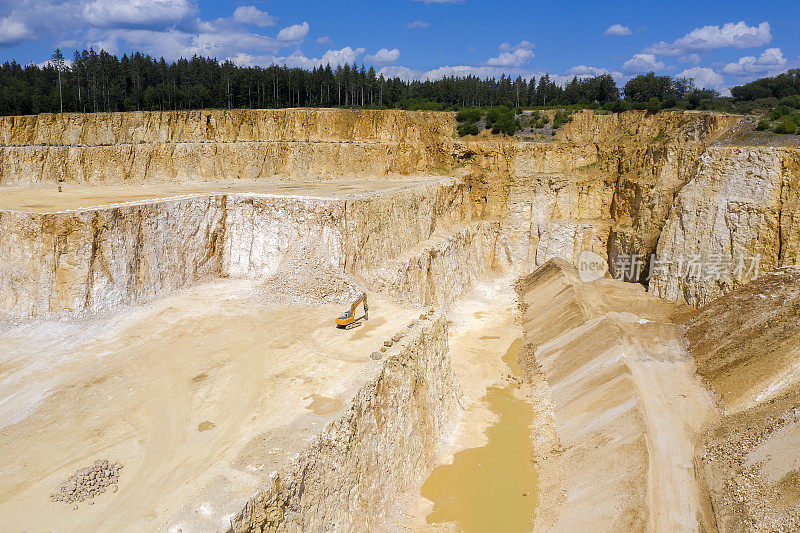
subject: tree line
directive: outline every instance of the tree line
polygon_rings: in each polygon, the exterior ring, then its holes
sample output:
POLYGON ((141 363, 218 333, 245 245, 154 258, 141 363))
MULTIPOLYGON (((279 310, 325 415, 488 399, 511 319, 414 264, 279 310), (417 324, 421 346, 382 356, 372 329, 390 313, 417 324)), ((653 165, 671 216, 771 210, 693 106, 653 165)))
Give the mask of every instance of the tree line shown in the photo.
MULTIPOLYGON (((70 61, 66 61, 60 50, 56 50, 50 61, 40 65, 5 61, 0 67, 0 115, 18 115, 51 112, 82 112, 160 110, 184 110, 212 108, 360 107, 445 110, 466 107, 556 107, 560 106, 599 107, 617 111, 633 107, 652 106, 655 98, 660 108, 677 106, 696 107, 721 99, 715 91, 697 89, 690 80, 675 80, 667 76, 656 76, 652 73, 634 78, 623 87, 622 95, 611 75, 574 79, 560 86, 547 75, 529 79, 505 76, 482 78, 473 75, 444 77, 438 80, 409 81, 396 77, 388 77, 362 65, 316 66, 310 70, 284 66, 238 66, 232 62, 197 56, 170 62, 137 52, 119 57, 104 51, 97 52, 91 49, 76 51, 70 61)), ((742 92, 734 88, 734 96, 744 100, 744 94, 763 94, 762 84, 757 91, 742 92)), ((792 78, 796 84, 798 71, 790 71, 792 78)))
POLYGON ((104 51, 85 50, 76 51, 70 63, 65 60, 60 50, 56 50, 51 60, 41 65, 6 62, 0 67, 0 114, 13 115, 63 111, 82 112, 152 110, 179 110, 209 108, 262 108, 351 106, 384 108, 441 109, 475 106, 489 107, 503 105, 513 106, 568 105, 584 102, 606 102, 619 99, 619 91, 613 79, 608 75, 587 79, 574 79, 562 88, 546 75, 537 80, 507 77, 481 79, 477 76, 447 77, 433 81, 409 81, 376 73, 373 67, 349 65, 315 67, 310 70, 277 65, 265 67, 236 65, 232 62, 197 56, 172 62, 139 53, 117 57, 104 51))

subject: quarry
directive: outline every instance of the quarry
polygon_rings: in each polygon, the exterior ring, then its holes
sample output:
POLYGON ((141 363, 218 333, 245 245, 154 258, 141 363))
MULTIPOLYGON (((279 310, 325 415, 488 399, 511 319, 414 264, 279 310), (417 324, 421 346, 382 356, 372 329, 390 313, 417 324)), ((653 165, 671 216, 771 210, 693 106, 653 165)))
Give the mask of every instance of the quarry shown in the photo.
POLYGON ((686 111, 578 112, 551 137, 458 136, 454 112, 300 109, 70 114, 0 117, 0 531, 645 531, 793 531, 800 522, 800 145, 758 137, 753 117, 686 111), (350 330, 333 322, 360 294, 368 294, 369 316, 350 330))

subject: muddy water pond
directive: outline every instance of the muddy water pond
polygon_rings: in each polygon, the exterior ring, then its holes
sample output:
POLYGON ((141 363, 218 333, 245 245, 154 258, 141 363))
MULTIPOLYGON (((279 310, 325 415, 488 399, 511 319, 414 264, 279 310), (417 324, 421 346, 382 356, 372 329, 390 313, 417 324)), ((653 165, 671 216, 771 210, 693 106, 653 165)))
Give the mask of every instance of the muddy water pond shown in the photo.
MULTIPOLYGON (((533 514, 537 497, 537 474, 532 464, 533 448, 530 431, 534 416, 533 407, 515 395, 516 384, 511 383, 501 387, 489 387, 483 400, 500 419, 486 431, 488 442, 483 446, 455 453, 453 463, 437 467, 422 486, 421 495, 435 503, 433 510, 427 517, 427 523, 456 522, 464 532, 530 531, 533 523, 533 514)), ((521 341, 516 339, 502 358, 516 376, 521 373, 517 361, 521 341)))

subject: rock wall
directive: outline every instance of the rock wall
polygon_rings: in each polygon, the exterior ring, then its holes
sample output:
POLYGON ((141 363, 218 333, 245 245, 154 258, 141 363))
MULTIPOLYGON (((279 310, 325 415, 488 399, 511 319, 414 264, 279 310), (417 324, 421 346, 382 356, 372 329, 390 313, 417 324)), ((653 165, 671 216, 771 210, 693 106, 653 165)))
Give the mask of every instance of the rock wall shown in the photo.
POLYGON ((619 255, 638 254, 646 258, 655 252, 658 239, 671 207, 674 194, 690 179, 698 156, 720 135, 736 123, 737 117, 695 113, 669 112, 649 116, 641 112, 606 115, 581 112, 550 142, 463 141, 455 146, 458 159, 465 166, 474 210, 482 217, 499 221, 497 258, 518 273, 524 274, 553 257, 575 261, 582 250, 588 249, 608 258, 613 274, 619 255))
POLYGON ((0 270, 5 274, 0 280, 0 311, 18 317, 36 317, 52 314, 99 313, 121 305, 141 303, 192 284, 203 278, 217 276, 262 279, 290 269, 308 277, 321 270, 356 275, 368 290, 389 291, 401 301, 412 303, 448 303, 462 293, 482 272, 468 225, 469 217, 463 184, 448 178, 420 185, 347 199, 245 194, 224 194, 127 206, 115 206, 76 213, 36 214, 0 211, 0 270))
POLYGON ((684 300, 695 307, 705 304, 758 276, 758 272, 769 272, 780 266, 797 264, 800 259, 800 149, 760 147, 715 147, 708 150, 701 156, 699 168, 691 180, 680 192, 659 241, 657 256, 666 263, 655 271, 650 289, 656 294, 671 300, 684 300))
POLYGON ((486 276, 486 264, 482 259, 482 252, 478 237, 473 227, 464 225, 460 230, 439 234, 428 240, 420 243, 397 258, 385 262, 383 266, 368 274, 369 285, 372 290, 388 295, 395 301, 412 304, 433 305, 444 308, 466 292, 476 280, 486 276))
MULTIPOLYGON (((0 185, 36 185, 61 179, 80 184, 208 180, 254 180, 279 177, 302 179, 399 176, 418 173, 449 174, 463 179, 466 195, 421 202, 410 195, 358 200, 332 211, 317 205, 331 220, 341 216, 346 228, 318 220, 326 228, 318 255, 357 274, 375 273, 376 284, 394 291, 412 278, 429 280, 427 263, 404 260, 386 273, 388 263, 434 235, 431 225, 476 223, 471 235, 480 236, 473 260, 482 262, 478 269, 525 275, 554 256, 574 262, 582 250, 591 250, 607 259, 612 275, 622 275, 631 255, 642 261, 641 268, 627 279, 648 284, 657 295, 701 306, 746 280, 729 268, 718 276, 695 280, 676 259, 681 254, 701 255, 729 263, 739 255, 759 256, 761 271, 797 262, 800 251, 800 159, 797 148, 722 146, 718 141, 739 125, 740 117, 692 112, 598 114, 581 111, 551 139, 532 141, 491 138, 454 139, 454 117, 448 113, 292 109, 35 116, 0 118, 0 185), (650 264, 655 253, 672 266, 650 264), (395 198, 404 205, 393 212, 395 198)), ((274 254, 296 244, 291 228, 280 223, 277 204, 241 199, 241 216, 233 216, 224 272, 237 276, 269 273, 279 259, 274 254), (244 241, 257 235, 254 249, 244 241)), ((444 246, 452 252, 454 240, 449 238, 421 247, 423 256, 444 246)), ((418 301, 442 301, 442 297, 428 295, 418 301)), ((290 209, 301 218, 305 216, 299 207, 290 209)))
POLYGON ((125 206, 77 213, 39 214, 0 212, 0 312, 30 318, 49 314, 104 311, 118 305, 140 303, 191 284, 202 278, 219 275, 222 258, 225 210, 225 197, 208 197, 162 203, 125 206))
POLYGON ((639 112, 605 115, 581 112, 550 142, 489 141, 467 140, 455 144, 456 155, 469 189, 474 213, 482 219, 496 222, 496 242, 491 254, 493 266, 523 275, 556 256, 575 263, 582 250, 590 250, 606 258, 612 275, 648 284, 654 293, 667 299, 685 301, 695 306, 707 303, 750 279, 741 268, 739 258, 759 258, 761 273, 800 261, 800 149, 793 147, 722 146, 718 141, 739 123, 740 117, 688 112, 669 112, 649 115, 639 112), (698 258, 720 271, 698 277, 683 259, 698 258))
POLYGON ((461 393, 448 356, 446 320, 440 316, 432 316, 408 328, 404 337, 387 351, 379 373, 358 392, 344 415, 333 422, 319 435, 287 466, 274 474, 272 483, 256 494, 233 521, 232 532, 305 531, 363 531, 380 529, 397 494, 414 487, 433 466, 436 452, 460 414, 461 393))
POLYGON ((288 109, 284 110, 259 110, 70 114, 0 117, 0 186, 28 186, 59 181, 84 184, 259 179, 280 176, 308 179, 414 174, 449 165, 455 121, 452 114, 424 112, 288 109))

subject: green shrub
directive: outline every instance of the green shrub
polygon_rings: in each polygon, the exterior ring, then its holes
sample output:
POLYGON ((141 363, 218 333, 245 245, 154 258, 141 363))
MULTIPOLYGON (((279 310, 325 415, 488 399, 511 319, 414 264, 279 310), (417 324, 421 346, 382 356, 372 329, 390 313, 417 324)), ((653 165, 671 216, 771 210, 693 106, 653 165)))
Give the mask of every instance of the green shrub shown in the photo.
POLYGON ((770 128, 770 122, 767 118, 762 118, 758 123, 756 127, 757 132, 758 131, 764 131, 770 128))
POLYGON ((656 113, 661 109, 661 103, 659 99, 653 96, 648 102, 645 108, 647 112, 651 114, 656 113))
POLYGON ((604 104, 603 108, 614 113, 618 113, 626 111, 632 109, 632 105, 628 101, 622 100, 614 100, 604 104))
POLYGON ((494 107, 488 110, 486 117, 487 124, 493 124, 499 120, 502 116, 511 114, 511 110, 505 106, 497 106, 499 107, 494 107))
POLYGON ((775 132, 781 134, 796 134, 798 130, 798 125, 791 116, 784 116, 780 121, 775 128, 775 132))
POLYGON ((795 109, 800 109, 800 95, 790 95, 792 96, 787 96, 781 99, 780 101, 780 105, 795 109))
POLYGON ((503 133, 512 137, 515 133, 517 128, 517 123, 512 114, 507 114, 501 116, 493 125, 492 129, 492 133, 498 134, 503 133))
POLYGON ((571 113, 564 110, 558 110, 554 116, 553 123, 553 128, 557 129, 561 127, 565 123, 571 122, 572 118, 571 113))
POLYGON ((460 122, 473 123, 478 121, 483 115, 483 109, 479 108, 467 108, 459 111, 456 116, 457 121, 460 122))
POLYGON ((473 122, 465 122, 458 125, 457 131, 459 136, 472 135, 477 135, 479 132, 477 123, 473 122))
POLYGON ((792 114, 792 109, 782 103, 771 110, 768 116, 769 116, 770 120, 777 120, 782 117, 788 115, 792 114))

